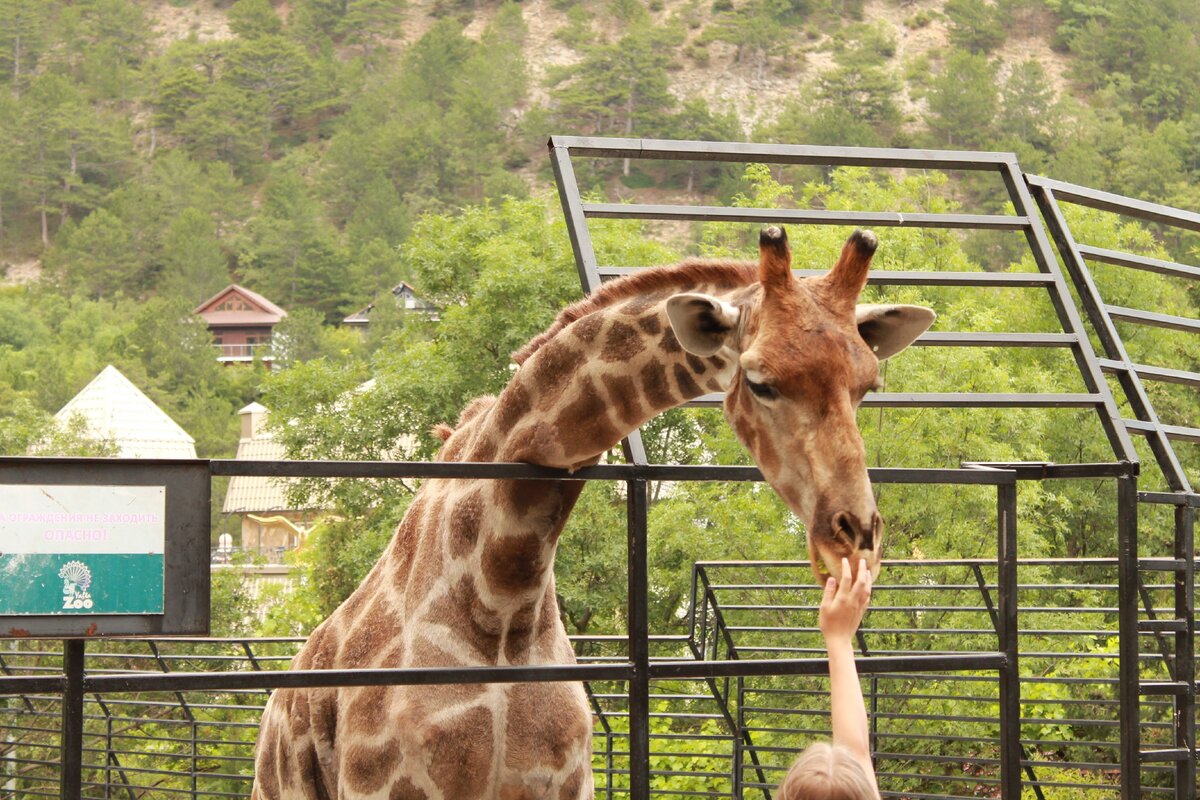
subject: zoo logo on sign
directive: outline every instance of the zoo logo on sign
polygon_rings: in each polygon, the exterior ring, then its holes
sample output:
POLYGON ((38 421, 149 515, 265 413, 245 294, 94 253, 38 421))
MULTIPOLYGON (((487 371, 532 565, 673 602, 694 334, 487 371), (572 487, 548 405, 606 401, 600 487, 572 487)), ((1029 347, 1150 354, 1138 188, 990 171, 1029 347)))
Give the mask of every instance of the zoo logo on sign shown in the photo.
POLYGON ((93 600, 89 591, 92 578, 90 569, 81 561, 69 561, 60 570, 58 574, 63 580, 63 609, 90 609, 93 605, 93 600))

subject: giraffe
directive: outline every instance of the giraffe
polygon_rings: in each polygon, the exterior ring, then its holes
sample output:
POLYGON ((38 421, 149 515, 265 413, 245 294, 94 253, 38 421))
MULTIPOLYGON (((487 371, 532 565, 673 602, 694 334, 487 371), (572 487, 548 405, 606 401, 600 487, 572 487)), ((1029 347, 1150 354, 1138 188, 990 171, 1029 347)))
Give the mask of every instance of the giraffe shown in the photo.
MULTIPOLYGON (((759 263, 691 260, 616 280, 560 313, 553 325, 513 356, 519 367, 503 392, 468 403, 455 427, 439 426, 441 461, 525 462, 571 470, 595 463, 627 434, 660 412, 709 391, 726 391, 725 415, 771 485, 806 525, 811 565, 817 577, 837 571, 844 555, 878 572, 882 534, 854 412, 865 393, 879 384, 878 362, 905 348, 933 322, 933 311, 919 307, 856 305, 878 242, 873 233, 859 230, 849 237, 833 270, 820 277, 797 279, 790 270, 790 250, 783 229, 772 227, 761 232, 759 263)), ((436 479, 423 484, 381 557, 354 593, 316 628, 293 662, 295 669, 573 664, 574 657, 557 609, 553 567, 558 538, 582 488, 581 481, 436 479)), ((433 800, 577 800, 594 796, 591 768, 591 713, 581 683, 278 689, 267 703, 257 740, 254 798, 433 800)))

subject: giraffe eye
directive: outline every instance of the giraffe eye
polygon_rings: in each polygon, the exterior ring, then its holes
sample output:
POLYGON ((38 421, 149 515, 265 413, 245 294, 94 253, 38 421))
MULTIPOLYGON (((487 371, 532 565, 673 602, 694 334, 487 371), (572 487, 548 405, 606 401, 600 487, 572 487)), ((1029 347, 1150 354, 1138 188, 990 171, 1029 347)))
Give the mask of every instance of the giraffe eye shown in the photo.
POLYGON ((755 382, 746 377, 745 384, 750 391, 758 397, 766 400, 773 399, 777 396, 777 392, 775 388, 767 384, 755 382))

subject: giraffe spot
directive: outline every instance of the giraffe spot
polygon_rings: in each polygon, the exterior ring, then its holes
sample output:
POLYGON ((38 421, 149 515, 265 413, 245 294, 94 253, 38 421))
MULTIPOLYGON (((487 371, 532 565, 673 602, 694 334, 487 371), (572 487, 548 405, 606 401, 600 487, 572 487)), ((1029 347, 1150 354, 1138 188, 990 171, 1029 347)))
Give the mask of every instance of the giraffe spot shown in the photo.
POLYGON ((573 324, 570 329, 574 336, 586 343, 591 343, 595 338, 602 328, 604 319, 603 315, 596 313, 592 313, 580 319, 573 324))
POLYGON ((564 342, 561 338, 556 338, 545 344, 533 357, 533 379, 539 391, 538 406, 544 408, 554 404, 571 382, 570 377, 576 372, 583 362, 583 353, 564 342))
POLYGON ((477 542, 483 517, 483 508, 482 487, 475 489, 456 503, 450 515, 449 546, 451 556, 457 559, 470 554, 474 549, 477 542))
POLYGON ((430 622, 450 628, 478 653, 485 662, 493 664, 497 661, 500 646, 501 626, 499 615, 485 604, 479 596, 472 577, 468 575, 463 577, 431 605, 426 617, 430 622))
POLYGON ((496 420, 496 429, 503 431, 508 431, 512 429, 518 420, 530 411, 531 403, 528 390, 520 381, 514 381, 504 390, 498 399, 494 413, 496 420))
POLYGON ((485 462, 494 460, 497 450, 497 445, 494 437, 487 432, 481 431, 474 442, 468 456, 468 461, 485 462))
POLYGON ((263 797, 274 798, 279 795, 280 789, 278 770, 277 747, 271 742, 270 737, 276 735, 273 724, 265 714, 260 734, 256 756, 255 769, 256 789, 263 797))
POLYGON ((496 482, 495 493, 496 503, 503 509, 521 517, 527 515, 538 506, 554 498, 556 482, 544 480, 505 480, 496 482))
POLYGON ((570 443, 570 452, 584 457, 605 451, 620 438, 620 432, 607 417, 607 405, 594 381, 588 378, 579 386, 576 398, 563 407, 555 422, 560 439, 570 443))
POLYGON ((505 656, 509 663, 523 663, 527 657, 535 631, 534 626, 538 608, 536 603, 529 603, 517 610, 510 618, 505 640, 505 656))
POLYGON ((660 347, 663 352, 670 354, 681 352, 682 348, 673 330, 668 327, 665 330, 660 340, 660 347))
POLYGON ((490 588, 495 592, 512 593, 527 589, 540 580, 549 566, 545 559, 545 539, 541 533, 528 533, 496 538, 484 551, 481 560, 482 570, 490 588))
POLYGON ((506 725, 506 767, 522 772, 547 764, 557 771, 566 766, 569 755, 587 747, 591 734, 591 714, 578 684, 548 684, 513 684, 508 691, 509 698, 506 725))
POLYGON ((634 297, 620 307, 621 313, 634 317, 640 316, 647 310, 655 305, 661 298, 660 294, 656 293, 638 295, 634 297))
POLYGON ((403 625, 399 610, 393 608, 390 603, 381 595, 377 595, 353 626, 344 644, 342 662, 344 666, 355 667, 366 667, 374 664, 382 652, 393 642, 401 638, 403 633, 403 625))
POLYGON ((633 327, 619 321, 614 321, 606 334, 604 346, 600 356, 603 361, 610 362, 627 362, 644 349, 644 343, 642 337, 633 327))
POLYGON ((310 690, 311 735, 314 741, 332 744, 335 738, 337 724, 338 690, 331 688, 318 688, 310 690))
POLYGON ((416 551, 412 556, 412 566, 410 570, 410 579, 404 588, 410 607, 425 598, 431 591, 435 590, 443 570, 442 548, 433 530, 441 520, 429 519, 424 521, 426 530, 419 538, 416 551))
POLYGON ((380 744, 374 745, 351 741, 345 750, 341 766, 341 775, 352 790, 364 794, 372 794, 383 788, 392 774, 403 762, 403 756, 398 739, 390 738, 380 744))
POLYGON ((722 370, 726 365, 726 360, 717 355, 709 356, 709 363, 711 364, 712 368, 718 371, 722 370))
POLYGON ((562 785, 559 795, 559 800, 579 800, 581 790, 583 785, 584 775, 583 766, 578 766, 567 778, 562 785))
POLYGON ((676 364, 674 367, 674 375, 682 397, 687 398, 696 397, 702 393, 700 386, 696 384, 691 372, 682 364, 676 364))
POLYGON ((429 800, 428 796, 423 790, 416 786, 403 776, 398 776, 394 780, 388 796, 388 800, 429 800))
POLYGON ((298 738, 306 734, 310 727, 310 713, 308 696, 306 690, 299 690, 291 694, 287 717, 290 723, 291 735, 298 738))
POLYGON ((659 314, 655 313, 640 316, 637 321, 638 327, 647 334, 656 335, 662 331, 662 322, 659 314))
POLYGON ((346 718, 348 726, 352 726, 355 734, 373 735, 383 729, 388 720, 388 708, 389 686, 369 686, 343 690, 350 695, 347 710, 346 718))
POLYGON ((707 371, 708 367, 706 363, 703 360, 691 353, 685 354, 687 365, 690 370, 698 375, 702 375, 707 371))
POLYGON ((643 366, 640 373, 643 394, 647 399, 652 409, 665 409, 675 405, 676 401, 670 390, 665 369, 662 363, 656 361, 652 361, 643 366))
POLYGON ((608 405, 615 410, 618 418, 627 428, 631 427, 641 421, 643 417, 643 409, 635 383, 631 377, 621 374, 602 374, 601 380, 608 395, 608 405))
POLYGON ((484 767, 492 762, 492 715, 490 710, 477 706, 471 708, 454 719, 432 726, 424 737, 424 750, 429 760, 429 776, 446 798, 470 798, 480 796, 490 783, 490 770, 484 767))

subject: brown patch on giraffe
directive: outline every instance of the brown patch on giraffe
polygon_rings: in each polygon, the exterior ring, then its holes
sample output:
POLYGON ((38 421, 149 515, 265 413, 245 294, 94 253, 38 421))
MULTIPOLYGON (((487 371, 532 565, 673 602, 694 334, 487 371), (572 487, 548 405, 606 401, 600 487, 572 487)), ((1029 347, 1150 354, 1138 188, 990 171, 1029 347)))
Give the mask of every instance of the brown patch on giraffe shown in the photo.
POLYGON ((481 462, 486 462, 494 460, 497 452, 497 446, 495 438, 491 436, 489 432, 481 431, 476 437, 471 448, 467 454, 466 459, 470 461, 481 462))
POLYGON ((274 744, 270 741, 270 737, 274 732, 274 726, 265 721, 260 731, 255 766, 255 776, 260 793, 268 797, 278 797, 280 789, 277 751, 278 753, 277 736, 274 744))
POLYGON ((682 348, 673 330, 668 327, 664 332, 660 340, 660 347, 664 353, 671 354, 682 352, 682 348))
POLYGON ((583 767, 579 766, 572 772, 564 782, 559 793, 559 800, 578 800, 580 791, 583 785, 584 775, 583 767))
POLYGON ((399 739, 388 736, 383 742, 377 745, 370 745, 352 740, 346 748, 342 759, 339 777, 347 783, 350 789, 363 794, 373 794, 382 789, 392 775, 402 763, 403 759, 399 739))
POLYGON ((304 691, 297 691, 291 696, 286 717, 289 721, 292 736, 299 738, 308 732, 310 728, 310 713, 308 693, 304 691))
POLYGON ((606 335, 604 346, 600 354, 601 360, 611 363, 616 362, 628 362, 645 348, 645 344, 641 335, 631 326, 619 321, 614 321, 610 326, 606 335))
POLYGON ((429 800, 428 796, 423 790, 416 786, 403 776, 397 776, 394 780, 390 792, 388 796, 388 800, 429 800))
POLYGON ((635 382, 628 376, 621 374, 602 374, 600 378, 608 395, 609 408, 614 409, 619 420, 626 427, 633 426, 643 419, 643 409, 635 382))
POLYGON ((575 684, 513 684, 508 691, 508 710, 506 722, 506 753, 505 766, 519 772, 548 764, 555 770, 561 770, 566 766, 568 758, 580 741, 586 741, 590 735, 590 713, 582 713, 575 684))
POLYGON ((637 321, 638 327, 647 334, 656 335, 660 333, 662 329, 662 322, 659 314, 653 313, 641 316, 637 321))
POLYGON ((531 401, 528 390, 520 380, 514 380, 502 393, 499 398, 494 412, 496 429, 502 431, 508 431, 512 429, 519 419, 529 413, 531 406, 531 401))
POLYGON ((655 305, 662 298, 659 293, 651 293, 638 296, 636 296, 619 307, 620 313, 633 317, 641 316, 644 312, 655 305))
POLYGON ((501 636, 501 621, 499 615, 485 604, 479 595, 471 575, 463 577, 444 594, 432 603, 426 615, 426 619, 436 624, 445 626, 465 638, 465 642, 477 651, 482 659, 489 664, 495 664, 498 658, 501 636))
POLYGON ((502 510, 521 516, 528 514, 537 506, 552 498, 557 482, 542 480, 503 480, 495 482, 494 497, 496 503, 502 510))
POLYGON ((577 321, 571 328, 572 334, 585 343, 591 343, 599 333, 603 325, 603 316, 599 314, 590 314, 577 321))
POLYGON ((641 369, 640 376, 642 383, 642 392, 652 409, 664 409, 675 405, 675 398, 671 392, 664 365, 657 361, 651 361, 641 369))
POLYGON ((545 539, 539 532, 507 536, 495 539, 484 551, 481 560, 481 567, 490 589, 495 592, 512 593, 527 589, 541 579, 549 565, 545 563, 545 539))
POLYGON ((682 364, 675 364, 674 369, 675 379, 682 397, 685 399, 695 397, 703 393, 700 386, 696 384, 691 372, 682 364))
POLYGON ((473 552, 477 543, 483 519, 483 487, 477 487, 456 503, 450 515, 448 538, 451 558, 461 558, 473 552))
POLYGON ((311 730, 311 735, 314 741, 332 743, 335 738, 338 716, 338 690, 333 688, 317 688, 308 690, 310 698, 311 730))
POLYGON ((537 406, 543 408, 553 405, 570 383, 569 377, 575 373, 583 363, 584 357, 582 352, 561 340, 556 340, 548 343, 539 353, 532 365, 534 370, 533 380, 540 390, 537 400, 537 406))
POLYGON ((703 360, 691 353, 686 353, 685 356, 687 365, 690 370, 698 375, 702 375, 708 370, 708 366, 703 360))
POLYGON ((621 433, 607 416, 608 406, 592 378, 585 378, 578 387, 576 397, 563 407, 554 424, 562 441, 571 441, 571 452, 590 456, 604 451, 617 442, 621 433))
POLYGON ((529 651, 535 631, 534 627, 538 609, 537 604, 530 602, 514 612, 509 621, 505 639, 505 657, 509 663, 520 663, 524 661, 529 651))
POLYGON ((360 619, 356 620, 345 639, 340 660, 344 667, 363 667, 374 664, 390 642, 401 637, 404 629, 400 610, 392 607, 391 603, 381 594, 376 594, 360 619))
POLYGON ((357 687, 357 690, 343 690, 352 695, 350 698, 342 697, 343 702, 348 702, 346 715, 347 725, 352 726, 356 734, 372 735, 382 730, 387 723, 389 716, 387 712, 388 706, 389 686, 369 686, 367 687, 357 687))
POLYGON ((467 798, 480 796, 491 781, 490 770, 479 767, 492 762, 492 715, 491 710, 477 706, 470 709, 455 719, 431 727, 424 735, 423 749, 428 758, 430 777, 446 798, 467 798))

